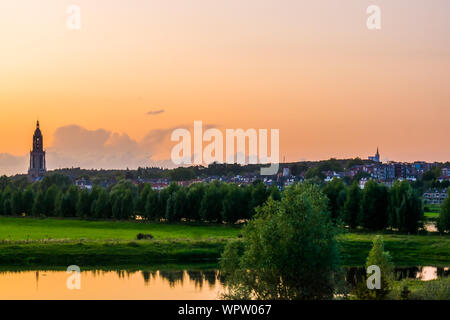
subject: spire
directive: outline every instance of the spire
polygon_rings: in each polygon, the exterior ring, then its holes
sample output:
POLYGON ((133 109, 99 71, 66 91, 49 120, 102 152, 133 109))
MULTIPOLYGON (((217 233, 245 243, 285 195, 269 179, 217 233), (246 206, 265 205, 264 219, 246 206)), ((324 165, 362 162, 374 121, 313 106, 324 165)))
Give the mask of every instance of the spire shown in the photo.
POLYGON ((37 120, 37 122, 36 127, 39 128, 39 120, 37 120))
POLYGON ((379 155, 379 148, 377 146, 377 153, 375 154, 379 155))

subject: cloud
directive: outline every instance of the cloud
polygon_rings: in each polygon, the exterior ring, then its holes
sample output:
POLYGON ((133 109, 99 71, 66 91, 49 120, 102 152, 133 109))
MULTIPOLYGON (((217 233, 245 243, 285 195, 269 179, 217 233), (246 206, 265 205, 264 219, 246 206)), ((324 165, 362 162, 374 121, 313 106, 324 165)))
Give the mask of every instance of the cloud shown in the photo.
POLYGON ((3 154, 0 154, 0 175, 14 175, 20 173, 26 173, 28 169, 28 164, 29 159, 26 155, 22 156, 17 156, 5 153, 1 153, 3 154))
MULTIPOLYGON (((170 140, 172 132, 178 128, 185 128, 192 132, 193 124, 176 126, 169 128, 151 130, 139 141, 130 137, 125 133, 117 133, 102 129, 90 130, 77 125, 71 125, 60 127, 54 132, 53 146, 46 147, 46 154, 47 169, 52 170, 60 168, 80 167, 87 169, 120 169, 155 166, 169 168, 176 167, 170 159, 171 150, 175 143, 170 140)), ((29 155, 16 156, 4 153, 0 155, 0 174, 13 175, 19 173, 26 173, 28 169, 29 155)), ((211 125, 203 125, 204 130, 217 126, 211 125)))
POLYGON ((152 149, 131 138, 126 134, 113 133, 104 129, 90 130, 84 128, 76 125, 71 125, 58 128, 54 134, 54 142, 53 146, 49 147, 47 153, 47 163, 49 169, 57 168, 72 167, 114 169, 136 168, 140 166, 149 166, 153 165, 151 158, 153 153, 152 149))
POLYGON ((163 109, 158 109, 160 110, 149 111, 145 114, 149 115, 156 115, 164 113, 166 111, 163 109))

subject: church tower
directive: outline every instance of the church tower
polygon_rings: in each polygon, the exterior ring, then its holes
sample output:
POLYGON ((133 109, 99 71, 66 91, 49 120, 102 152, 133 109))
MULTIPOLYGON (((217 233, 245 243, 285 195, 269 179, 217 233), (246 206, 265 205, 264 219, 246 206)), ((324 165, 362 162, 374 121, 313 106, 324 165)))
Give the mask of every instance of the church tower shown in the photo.
POLYGON ((36 128, 33 137, 33 148, 30 154, 30 165, 28 173, 29 180, 35 180, 38 178, 43 176, 46 172, 46 165, 45 152, 43 146, 43 138, 42 134, 40 130, 39 121, 37 121, 36 128))

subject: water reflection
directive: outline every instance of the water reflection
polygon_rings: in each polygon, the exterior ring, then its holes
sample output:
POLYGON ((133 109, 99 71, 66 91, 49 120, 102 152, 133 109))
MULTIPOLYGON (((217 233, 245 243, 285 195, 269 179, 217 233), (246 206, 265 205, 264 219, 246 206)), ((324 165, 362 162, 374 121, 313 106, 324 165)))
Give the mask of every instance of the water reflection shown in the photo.
POLYGON ((67 277, 71 276, 64 271, 43 270, 35 271, 19 271, 0 271, 0 299, 162 299, 218 299, 223 290, 224 281, 218 270, 122 270, 115 270, 111 271, 99 270, 81 271, 81 290, 69 290, 66 286, 67 277))
MULTIPOLYGON (((69 276, 64 270, 0 271, 0 299, 158 299, 162 300, 167 299, 218 299, 226 283, 224 276, 217 269, 164 270, 142 270, 99 270, 81 271, 81 290, 69 290, 66 286, 66 281, 69 276)), ((408 278, 426 281, 450 276, 450 268, 426 266, 421 267, 395 268, 395 276, 397 280, 408 278)), ((365 267, 351 267, 344 270, 345 281, 350 288, 355 286, 365 278, 365 267)))
MULTIPOLYGON (((396 280, 411 279, 417 279, 423 281, 428 281, 433 280, 444 277, 448 277, 450 274, 450 268, 446 267, 420 266, 415 267, 401 268, 395 268, 394 275, 396 280)), ((366 274, 366 271, 364 267, 350 267, 346 269, 346 275, 345 279, 348 284, 352 287, 354 287, 363 280, 366 274)))

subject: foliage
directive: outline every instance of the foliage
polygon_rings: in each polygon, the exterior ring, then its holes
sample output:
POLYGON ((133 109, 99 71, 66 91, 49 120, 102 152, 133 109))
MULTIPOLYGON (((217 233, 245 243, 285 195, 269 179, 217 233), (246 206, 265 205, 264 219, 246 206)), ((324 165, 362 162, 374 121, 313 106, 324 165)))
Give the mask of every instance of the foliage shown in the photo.
POLYGON ((394 279, 393 275, 394 267, 391 256, 390 256, 389 252, 384 251, 384 244, 382 236, 376 236, 373 241, 373 246, 370 252, 366 262, 366 268, 374 265, 379 267, 381 272, 381 289, 368 289, 366 284, 367 278, 358 285, 354 293, 357 299, 366 300, 380 300, 385 299, 391 290, 392 283, 394 279))
POLYGON ((347 192, 343 210, 342 219, 346 225, 348 225, 351 229, 355 229, 358 224, 358 220, 362 213, 362 193, 360 188, 357 183, 353 183, 349 188, 347 192))
POLYGON ((371 230, 382 230, 386 228, 388 224, 388 213, 387 213, 389 201, 388 195, 388 191, 386 187, 375 182, 371 180, 366 183, 363 192, 362 205, 362 209, 360 219, 360 224, 365 228, 371 230))
POLYGON ((446 232, 450 232, 450 187, 448 190, 448 195, 441 208, 441 210, 437 226, 438 226, 438 229, 441 233, 446 232))
POLYGON ((338 247, 335 238, 337 231, 332 222, 328 211, 326 198, 319 190, 317 186, 306 184, 292 186, 285 190, 281 202, 270 199, 261 208, 257 209, 257 214, 243 230, 243 242, 239 243, 233 242, 227 245, 221 260, 221 267, 227 276, 228 284, 228 292, 224 297, 235 299, 331 299, 334 291, 334 284, 333 273, 338 270, 339 260, 338 247))

